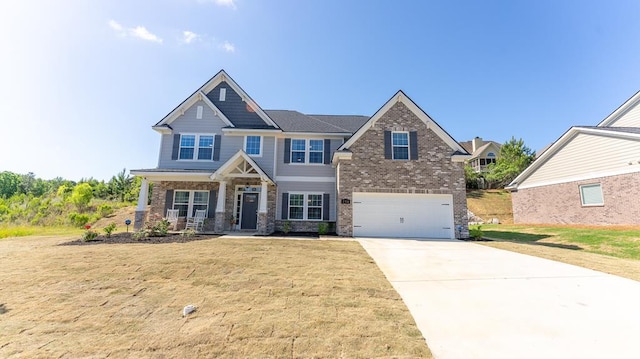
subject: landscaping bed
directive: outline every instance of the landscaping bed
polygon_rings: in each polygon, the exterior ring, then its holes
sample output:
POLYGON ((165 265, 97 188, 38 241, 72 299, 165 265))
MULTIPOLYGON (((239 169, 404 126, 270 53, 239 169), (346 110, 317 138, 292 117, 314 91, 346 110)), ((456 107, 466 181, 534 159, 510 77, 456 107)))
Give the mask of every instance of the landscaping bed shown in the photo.
POLYGON ((110 237, 103 235, 99 235, 95 238, 90 240, 84 240, 81 238, 60 244, 63 245, 84 245, 107 244, 143 243, 153 244, 166 243, 184 243, 194 241, 219 237, 219 235, 209 234, 198 234, 184 235, 181 233, 169 233, 165 236, 161 236, 138 238, 134 238, 134 232, 121 232, 117 233, 113 233, 110 237))

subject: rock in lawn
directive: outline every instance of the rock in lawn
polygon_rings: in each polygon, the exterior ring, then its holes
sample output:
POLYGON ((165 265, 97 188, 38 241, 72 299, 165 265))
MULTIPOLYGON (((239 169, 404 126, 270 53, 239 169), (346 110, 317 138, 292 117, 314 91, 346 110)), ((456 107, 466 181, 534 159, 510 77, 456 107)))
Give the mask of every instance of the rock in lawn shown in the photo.
POLYGON ((191 313, 196 311, 196 306, 192 305, 188 305, 183 308, 183 317, 186 316, 191 313))

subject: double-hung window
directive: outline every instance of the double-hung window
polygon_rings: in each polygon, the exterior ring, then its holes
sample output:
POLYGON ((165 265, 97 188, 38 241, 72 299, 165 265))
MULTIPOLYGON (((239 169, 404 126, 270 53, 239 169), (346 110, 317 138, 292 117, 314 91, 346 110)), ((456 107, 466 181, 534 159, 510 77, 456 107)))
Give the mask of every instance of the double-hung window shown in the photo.
POLYGON ((245 151, 248 155, 260 157, 262 155, 261 150, 262 152, 262 137, 260 136, 246 136, 245 139, 245 151))
POLYGON ((194 216, 196 210, 206 210, 208 213, 209 195, 209 191, 204 191, 175 190, 174 194, 173 209, 179 210, 178 217, 190 217, 194 216))
POLYGON ((294 220, 322 220, 323 204, 323 194, 299 193, 289 193, 289 219, 294 220))
POLYGON ((192 134, 182 134, 180 137, 180 143, 178 160, 213 160, 214 135, 192 134))
POLYGON ((394 160, 409 160, 409 132, 392 132, 392 155, 394 160))
POLYGON ((320 139, 319 140, 311 139, 291 139, 291 163, 324 164, 324 140, 320 139))

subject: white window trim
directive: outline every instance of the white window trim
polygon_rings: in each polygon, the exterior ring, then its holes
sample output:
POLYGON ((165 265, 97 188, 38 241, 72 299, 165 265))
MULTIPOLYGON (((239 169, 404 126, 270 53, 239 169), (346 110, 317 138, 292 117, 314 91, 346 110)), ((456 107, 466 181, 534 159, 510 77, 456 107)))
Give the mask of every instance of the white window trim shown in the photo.
MULTIPOLYGON (((324 192, 297 192, 289 192, 288 204, 286 209, 287 211, 287 216, 288 220, 295 221, 319 221, 317 222, 323 221, 324 211, 324 192), (303 219, 294 219, 290 218, 290 209, 291 207, 290 203, 291 195, 303 195, 303 219), (321 214, 319 219, 308 219, 308 199, 309 195, 320 195, 321 201, 320 210, 321 208, 321 214)), ((298 205, 294 207, 299 207, 298 205)), ((314 206, 313 208, 318 208, 314 206)))
POLYGON ((602 191, 602 184, 600 183, 591 183, 587 184, 579 185, 579 190, 580 194, 581 204, 584 207, 599 207, 604 206, 604 195, 602 191), (584 187, 593 187, 596 186, 600 189, 600 196, 602 200, 602 202, 598 203, 592 203, 586 204, 584 199, 583 190, 584 187))
POLYGON ((324 165, 324 154, 325 150, 324 145, 325 147, 324 139, 310 138, 291 138, 290 160, 289 164, 300 165, 324 165), (293 162, 293 152, 303 152, 301 151, 293 151, 293 140, 305 140, 305 151, 304 149, 305 156, 305 162, 293 162), (322 152, 322 161, 318 163, 309 163, 310 157, 310 152, 322 152), (322 151, 310 151, 310 141, 312 140, 322 141, 322 151))
MULTIPOLYGON (((175 189, 173 194, 172 205, 171 209, 176 209, 175 206, 175 200, 177 192, 188 192, 189 194, 187 213, 188 218, 190 213, 194 213, 193 208, 194 204, 195 192, 200 192, 207 193, 207 202, 206 204, 207 216, 209 212, 209 204, 211 199, 208 197, 211 195, 210 191, 204 190, 193 190, 179 189, 175 189)), ((186 217, 182 217, 180 218, 184 218, 186 217)))
POLYGON ((262 157, 263 151, 263 146, 264 140, 263 136, 255 135, 246 135, 244 138, 244 150, 249 156, 254 157, 262 157), (249 154, 247 151, 247 145, 248 137, 259 137, 260 139, 260 146, 259 153, 257 154, 249 154))
POLYGON ((178 153, 178 157, 177 161, 213 161, 214 155, 216 135, 215 133, 181 133, 180 136, 178 153), (209 136, 213 137, 212 148, 211 159, 198 159, 199 144, 200 136, 209 136), (195 136, 194 151, 194 155, 192 159, 180 159, 180 151, 182 148, 181 144, 183 136, 195 136))
POLYGON ((411 137, 408 131, 392 131, 391 134, 391 148, 392 160, 406 161, 411 159, 411 147, 410 145, 411 137), (397 133, 402 133, 407 135, 407 157, 405 160, 404 158, 400 159, 396 159, 395 156, 394 148, 397 147, 406 147, 403 145, 394 145, 393 142, 393 135, 397 133))
POLYGON ((226 88, 222 87, 219 91, 219 101, 226 101, 226 88))

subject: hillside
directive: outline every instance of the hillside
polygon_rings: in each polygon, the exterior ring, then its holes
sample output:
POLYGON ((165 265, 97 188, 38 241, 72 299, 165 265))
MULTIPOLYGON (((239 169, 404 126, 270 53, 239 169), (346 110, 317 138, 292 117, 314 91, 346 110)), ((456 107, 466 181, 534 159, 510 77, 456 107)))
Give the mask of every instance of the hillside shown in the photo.
POLYGON ((510 192, 503 190, 467 190, 467 204, 469 211, 473 212, 478 217, 482 218, 485 222, 490 220, 493 218, 498 218, 500 223, 511 224, 513 223, 513 216, 511 198, 510 192))

